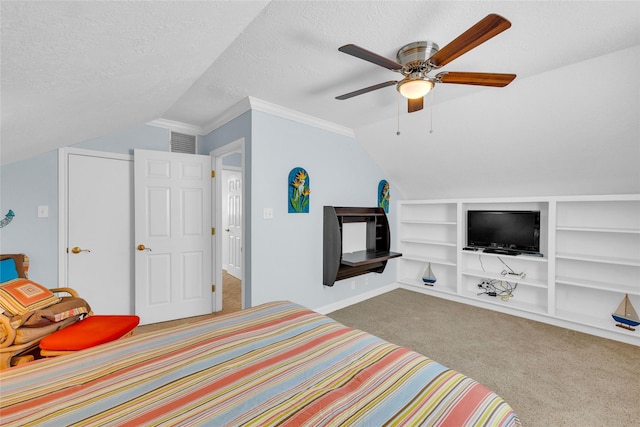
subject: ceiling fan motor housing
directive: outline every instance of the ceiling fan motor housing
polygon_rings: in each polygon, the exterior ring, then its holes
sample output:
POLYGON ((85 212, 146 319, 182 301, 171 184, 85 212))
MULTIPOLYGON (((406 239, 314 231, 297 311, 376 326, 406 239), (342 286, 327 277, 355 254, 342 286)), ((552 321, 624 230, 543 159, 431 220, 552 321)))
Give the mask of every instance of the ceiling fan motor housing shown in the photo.
POLYGON ((417 72, 422 72, 427 73, 432 69, 426 61, 439 50, 439 46, 435 42, 429 41, 416 41, 408 44, 399 49, 396 56, 398 61, 403 67, 402 74, 407 75, 417 72))

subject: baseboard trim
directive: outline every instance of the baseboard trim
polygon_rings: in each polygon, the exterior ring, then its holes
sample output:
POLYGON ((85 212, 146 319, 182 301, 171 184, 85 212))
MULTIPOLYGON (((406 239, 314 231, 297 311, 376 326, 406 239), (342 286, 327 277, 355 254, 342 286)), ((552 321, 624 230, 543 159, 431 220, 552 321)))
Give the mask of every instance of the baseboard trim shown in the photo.
POLYGON ((394 290, 399 288, 400 286, 397 282, 392 284, 383 286, 374 290, 357 295, 328 305, 313 309, 315 311, 321 314, 325 315, 338 310, 358 303, 394 290))

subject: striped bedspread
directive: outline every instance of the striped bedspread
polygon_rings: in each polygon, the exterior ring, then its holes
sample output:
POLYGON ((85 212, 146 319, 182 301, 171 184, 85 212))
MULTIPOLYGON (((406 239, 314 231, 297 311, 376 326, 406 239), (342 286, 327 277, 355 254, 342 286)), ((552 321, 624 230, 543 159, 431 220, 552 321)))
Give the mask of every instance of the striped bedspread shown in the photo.
POLYGON ((419 354, 360 331, 352 329, 298 305, 287 302, 273 302, 238 312, 157 332, 138 335, 63 357, 39 361, 1 371, 0 425, 83 425, 149 426, 154 425, 267 426, 381 426, 385 425, 500 426, 519 426, 520 422, 510 406, 484 386, 419 354))

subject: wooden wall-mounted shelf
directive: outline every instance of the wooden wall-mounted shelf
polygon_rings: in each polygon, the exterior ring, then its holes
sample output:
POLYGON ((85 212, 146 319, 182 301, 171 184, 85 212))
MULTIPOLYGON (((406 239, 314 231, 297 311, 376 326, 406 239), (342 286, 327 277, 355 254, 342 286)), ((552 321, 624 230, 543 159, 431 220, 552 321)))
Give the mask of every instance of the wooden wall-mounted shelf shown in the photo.
POLYGON ((383 273, 388 259, 402 256, 401 253, 390 252, 390 233, 388 220, 383 208, 353 207, 342 207, 324 206, 323 283, 323 285, 332 286, 336 281, 372 272, 383 273), (343 223, 366 222, 366 250, 343 254, 343 223))

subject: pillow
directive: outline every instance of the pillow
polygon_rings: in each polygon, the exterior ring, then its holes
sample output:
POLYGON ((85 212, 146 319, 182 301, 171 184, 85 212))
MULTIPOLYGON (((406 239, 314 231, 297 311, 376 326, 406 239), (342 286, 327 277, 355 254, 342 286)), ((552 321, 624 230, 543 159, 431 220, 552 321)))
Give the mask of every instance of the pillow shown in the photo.
POLYGON ((14 258, 8 258, 6 259, 0 260, 0 283, 15 279, 19 277, 16 266, 14 258))
POLYGON ((26 256, 22 254, 2 254, 0 257, 0 282, 4 282, 10 280, 21 277, 27 277, 25 269, 25 262, 26 256))
POLYGON ((11 280, 0 285, 0 305, 8 312, 14 315, 21 315, 33 310, 44 308, 59 302, 60 298, 56 296, 48 289, 36 283, 24 278, 20 278, 11 280))

